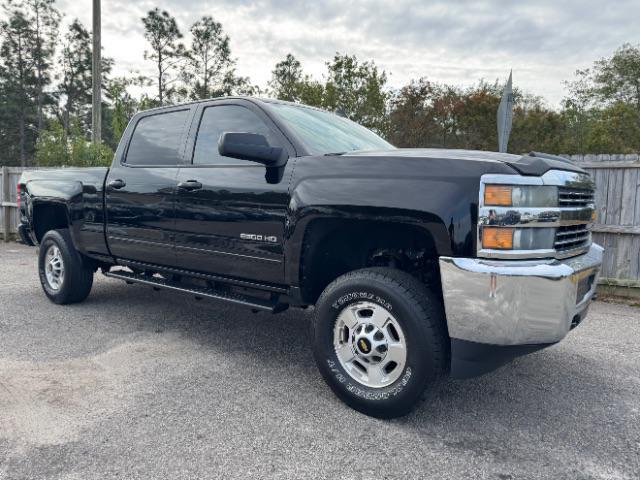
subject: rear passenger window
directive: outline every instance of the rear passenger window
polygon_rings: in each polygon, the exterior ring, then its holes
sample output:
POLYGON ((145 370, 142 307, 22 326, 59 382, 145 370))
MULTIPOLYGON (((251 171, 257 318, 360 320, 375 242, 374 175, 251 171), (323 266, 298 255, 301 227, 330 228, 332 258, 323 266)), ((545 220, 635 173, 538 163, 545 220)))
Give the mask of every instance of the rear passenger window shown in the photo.
POLYGON ((126 158, 126 164, 131 165, 176 165, 180 163, 179 156, 179 150, 187 119, 189 115, 189 109, 157 114, 141 118, 136 125, 128 150, 126 158))
POLYGON ((221 105, 206 108, 203 112, 198 132, 194 151, 193 164, 251 165, 251 162, 221 156, 218 152, 218 141, 223 132, 239 132, 261 134, 265 136, 270 145, 277 146, 279 142, 271 130, 259 116, 249 109, 238 105, 221 105))

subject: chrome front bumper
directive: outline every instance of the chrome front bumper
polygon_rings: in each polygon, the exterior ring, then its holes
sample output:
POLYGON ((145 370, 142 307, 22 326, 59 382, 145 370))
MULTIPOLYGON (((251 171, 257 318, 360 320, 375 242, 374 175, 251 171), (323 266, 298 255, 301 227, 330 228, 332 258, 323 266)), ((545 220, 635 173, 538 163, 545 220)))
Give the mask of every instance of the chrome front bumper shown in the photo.
POLYGON ((603 248, 593 243, 588 252, 582 255, 563 260, 496 260, 440 257, 440 270, 449 334, 452 339, 496 345, 526 345, 555 343, 564 338, 573 325, 583 319, 595 291, 603 254, 603 248))

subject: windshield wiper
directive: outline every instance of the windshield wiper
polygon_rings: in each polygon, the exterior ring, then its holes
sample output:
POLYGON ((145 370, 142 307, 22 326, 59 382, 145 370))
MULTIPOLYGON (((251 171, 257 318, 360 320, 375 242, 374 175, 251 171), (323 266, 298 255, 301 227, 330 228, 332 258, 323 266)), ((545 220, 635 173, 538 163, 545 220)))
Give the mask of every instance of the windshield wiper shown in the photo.
POLYGON ((338 156, 343 155, 349 152, 345 151, 342 151, 344 152, 327 153, 324 154, 324 156, 338 156))

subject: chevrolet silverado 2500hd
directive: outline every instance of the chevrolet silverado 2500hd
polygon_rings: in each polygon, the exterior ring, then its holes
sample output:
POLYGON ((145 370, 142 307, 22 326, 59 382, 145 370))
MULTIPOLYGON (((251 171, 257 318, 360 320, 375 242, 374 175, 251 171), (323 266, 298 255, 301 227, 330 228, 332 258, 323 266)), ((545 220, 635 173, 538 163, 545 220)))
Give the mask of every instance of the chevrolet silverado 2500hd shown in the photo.
POLYGON ((260 310, 279 312, 290 306, 315 306, 313 349, 320 373, 338 396, 355 409, 380 418, 403 415, 444 376, 471 377, 490 371, 516 356, 557 343, 584 319, 596 286, 603 250, 590 239, 594 208, 594 186, 588 174, 570 162, 545 154, 516 155, 474 151, 395 148, 372 132, 340 116, 306 106, 251 98, 224 98, 145 111, 136 115, 127 127, 110 168, 44 170, 24 172, 19 184, 21 223, 19 231, 24 242, 39 246, 39 275, 45 294, 58 305, 79 302, 89 296, 95 272, 126 281, 231 302, 260 310))

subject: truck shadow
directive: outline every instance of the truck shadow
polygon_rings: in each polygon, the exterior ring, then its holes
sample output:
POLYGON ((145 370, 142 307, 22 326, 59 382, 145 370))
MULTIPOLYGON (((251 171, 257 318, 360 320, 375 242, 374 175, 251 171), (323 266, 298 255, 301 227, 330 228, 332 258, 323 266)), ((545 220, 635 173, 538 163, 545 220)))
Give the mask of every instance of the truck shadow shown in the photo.
MULTIPOLYGON (((605 374, 596 360, 563 343, 520 359, 480 378, 461 381, 448 379, 411 415, 391 422, 410 429, 425 440, 445 442, 454 448, 491 450, 500 455, 511 450, 494 437, 501 432, 517 430, 523 435, 579 441, 580 436, 592 436, 595 424, 603 435, 616 435, 608 427, 619 422, 602 422, 603 415, 613 415, 623 418, 631 414, 619 398, 625 388, 615 376, 605 374), (487 435, 495 440, 488 441, 487 435)), ((304 412, 312 398, 317 407, 326 409, 325 415, 330 418, 339 409, 342 415, 352 415, 357 422, 380 422, 351 411, 335 398, 316 370, 311 351, 311 326, 312 312, 294 309, 278 315, 264 313, 254 314, 248 309, 206 300, 199 302, 180 294, 157 292, 145 287, 123 285, 110 281, 100 283, 83 306, 102 313, 116 301, 128 305, 132 329, 154 333, 177 332, 182 338, 226 356, 232 356, 240 367, 252 365, 243 375, 274 402, 275 409, 282 388, 300 389, 300 394, 287 395, 287 400, 300 412, 304 412)), ((571 335, 580 335, 579 329, 571 335)))

